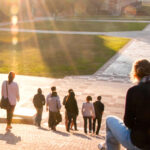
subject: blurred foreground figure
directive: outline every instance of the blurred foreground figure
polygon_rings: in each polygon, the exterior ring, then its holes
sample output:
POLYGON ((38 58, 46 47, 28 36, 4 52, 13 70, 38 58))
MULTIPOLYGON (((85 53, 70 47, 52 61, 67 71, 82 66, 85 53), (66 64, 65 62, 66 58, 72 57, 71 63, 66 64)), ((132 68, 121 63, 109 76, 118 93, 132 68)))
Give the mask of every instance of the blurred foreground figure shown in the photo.
MULTIPOLYGON (((144 60, 139 60, 134 64, 131 72, 131 76, 133 81, 138 81, 138 84, 130 88, 127 93, 126 98, 125 112, 124 117, 124 121, 118 118, 113 116, 109 116, 106 120, 106 149, 109 150, 120 150, 120 144, 121 144, 126 148, 129 150, 150 150, 150 63, 148 60, 142 59, 144 60)), ((105 149, 103 145, 101 144, 98 145, 99 149, 105 149)))
POLYGON ((20 97, 19 96, 19 90, 18 85, 17 83, 13 81, 15 77, 15 73, 11 71, 8 75, 8 81, 4 81, 2 84, 2 89, 1 93, 2 97, 4 97, 5 100, 8 99, 8 102, 6 110, 7 112, 7 122, 6 131, 8 131, 13 127, 11 126, 13 114, 16 104, 17 99, 19 102, 20 97))

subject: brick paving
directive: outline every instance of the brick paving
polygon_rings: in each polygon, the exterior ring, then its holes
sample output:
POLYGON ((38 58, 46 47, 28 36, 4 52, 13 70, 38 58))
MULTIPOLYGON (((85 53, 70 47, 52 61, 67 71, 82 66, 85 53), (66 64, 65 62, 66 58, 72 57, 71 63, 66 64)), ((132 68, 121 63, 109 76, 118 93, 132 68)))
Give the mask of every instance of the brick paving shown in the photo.
MULTIPOLYGON (((47 123, 48 114, 44 108, 42 127, 46 128, 45 130, 40 130, 36 128, 38 127, 28 125, 24 125, 14 124, 13 125, 12 133, 5 133, 5 124, 0 124, 0 141, 1 149, 17 150, 43 150, 60 149, 58 148, 65 149, 71 149, 75 150, 77 149, 82 150, 86 149, 92 150, 97 148, 98 143, 104 142, 105 130, 105 120, 107 115, 115 115, 122 118, 123 114, 125 98, 126 91, 132 84, 127 83, 100 81, 74 78, 58 79, 39 78, 35 78, 33 81, 33 77, 16 76, 16 81, 22 85, 20 90, 26 91, 24 96, 18 104, 17 108, 24 107, 34 109, 32 102, 32 98, 36 91, 39 86, 43 89, 45 95, 48 94, 51 86, 56 85, 58 93, 62 102, 63 98, 66 94, 69 88, 73 88, 76 94, 76 99, 77 97, 78 104, 80 111, 77 122, 79 131, 75 132, 67 133, 64 126, 64 120, 58 127, 58 132, 47 131, 47 123), (101 136, 85 135, 83 131, 83 119, 81 113, 81 108, 83 101, 84 103, 86 95, 92 95, 94 102, 98 95, 102 95, 102 100, 105 105, 105 111, 103 116, 102 125, 100 133, 101 136), (28 101, 27 99, 30 94, 30 98, 28 101), (38 84, 37 84, 36 80, 39 80, 38 84)), ((62 106, 61 112, 64 119, 64 109, 62 106)), ((5 75, 4 79, 7 76, 5 75)), ((1 115, 1 109, 0 112, 1 115)))
POLYGON ((83 132, 79 131, 75 132, 75 131, 68 133, 62 128, 58 127, 56 132, 48 130, 48 128, 38 129, 37 127, 29 125, 16 125, 18 124, 13 125, 13 128, 11 132, 5 132, 5 125, 1 123, 0 132, 0 149, 5 150, 3 149, 12 150, 57 150, 59 149, 64 150, 68 149, 73 150, 93 150, 97 149, 97 146, 99 142, 103 142, 105 137, 101 136, 97 136, 90 134, 85 135, 83 132))

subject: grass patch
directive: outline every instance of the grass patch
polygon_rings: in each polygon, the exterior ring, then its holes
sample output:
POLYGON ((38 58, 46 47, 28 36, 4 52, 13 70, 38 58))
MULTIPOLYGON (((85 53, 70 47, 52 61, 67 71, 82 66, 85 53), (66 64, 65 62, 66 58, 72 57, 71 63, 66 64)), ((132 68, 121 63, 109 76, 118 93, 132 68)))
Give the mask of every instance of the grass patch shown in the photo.
POLYGON ((0 37, 0 73, 7 73, 11 70, 14 70, 18 74, 28 75, 43 76, 54 77, 58 78, 59 77, 63 77, 67 75, 85 75, 94 73, 115 54, 121 48, 129 41, 129 39, 123 38, 104 36, 75 35, 52 35, 24 33, 19 33, 18 38, 19 43, 16 45, 12 45, 12 38, 9 32, 0 32, 0 35, 3 35, 3 37, 0 37), (3 39, 5 39, 5 43, 3 39))
POLYGON ((120 31, 137 31, 142 30, 146 27, 147 23, 132 23, 112 22, 97 22, 79 21, 38 21, 40 22, 30 23, 21 23, 19 24, 19 28, 26 29, 36 29, 43 30, 66 31, 82 31, 99 32, 103 32, 120 31))

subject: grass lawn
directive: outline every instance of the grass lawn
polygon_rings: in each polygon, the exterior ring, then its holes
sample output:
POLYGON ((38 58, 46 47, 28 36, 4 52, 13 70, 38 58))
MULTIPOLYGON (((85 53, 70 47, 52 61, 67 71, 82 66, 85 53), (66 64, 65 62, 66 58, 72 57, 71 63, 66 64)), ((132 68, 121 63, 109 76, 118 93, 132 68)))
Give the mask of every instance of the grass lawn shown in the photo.
POLYGON ((19 28, 33 29, 48 30, 52 30, 69 31, 82 31, 99 32, 103 32, 120 31, 137 31, 142 30, 146 27, 147 23, 127 23, 109 22, 97 22, 79 21, 38 21, 40 22, 30 23, 21 23, 19 24, 19 28))
POLYGON ((100 19, 105 20, 105 19, 112 20, 150 20, 150 16, 145 16, 147 15, 143 16, 144 15, 140 16, 136 15, 137 16, 132 15, 134 16, 130 15, 118 16, 104 15, 94 15, 96 16, 92 15, 93 16, 87 15, 83 15, 85 16, 78 16, 66 17, 64 18, 73 19, 95 19, 102 20, 100 19))
POLYGON ((58 78, 59 77, 63 77, 67 75, 82 75, 93 74, 121 48, 129 41, 129 39, 123 38, 103 36, 76 35, 52 35, 24 33, 19 33, 17 37, 18 37, 18 44, 13 46, 12 42, 12 38, 10 32, 0 32, 0 73, 7 73, 11 70, 14 70, 18 74, 28 75, 43 76, 54 77, 58 78))

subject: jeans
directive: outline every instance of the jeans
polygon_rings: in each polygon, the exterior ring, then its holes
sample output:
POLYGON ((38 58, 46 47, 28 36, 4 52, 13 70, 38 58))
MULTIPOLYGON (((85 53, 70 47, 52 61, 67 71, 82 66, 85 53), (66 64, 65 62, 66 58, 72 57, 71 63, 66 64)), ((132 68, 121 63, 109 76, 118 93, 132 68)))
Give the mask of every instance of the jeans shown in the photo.
POLYGON ((49 128, 54 129, 58 123, 57 120, 57 112, 53 112, 49 111, 49 115, 48 124, 49 128))
POLYGON ((87 133, 87 120, 89 120, 89 132, 91 132, 92 128, 92 117, 83 117, 84 119, 84 132, 87 133))
POLYGON ((97 128, 96 133, 98 136, 101 125, 101 119, 103 118, 99 117, 101 118, 97 118, 93 119, 93 132, 95 133, 96 122, 97 120, 97 128))
POLYGON ((140 149, 133 145, 130 137, 130 131, 124 124, 122 120, 114 116, 109 116, 108 118, 107 116, 106 123, 106 144, 107 150, 120 150, 120 144, 121 144, 126 148, 128 149, 126 150, 140 150, 140 149))
POLYGON ((42 125, 41 124, 42 117, 43 107, 41 108, 36 108, 37 113, 36 116, 35 121, 38 126, 42 125))
POLYGON ((15 105, 10 105, 7 109, 7 125, 10 126, 12 122, 13 114, 15 107, 15 105))

